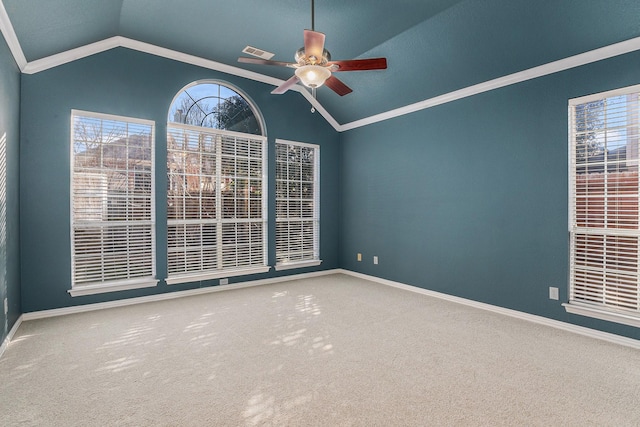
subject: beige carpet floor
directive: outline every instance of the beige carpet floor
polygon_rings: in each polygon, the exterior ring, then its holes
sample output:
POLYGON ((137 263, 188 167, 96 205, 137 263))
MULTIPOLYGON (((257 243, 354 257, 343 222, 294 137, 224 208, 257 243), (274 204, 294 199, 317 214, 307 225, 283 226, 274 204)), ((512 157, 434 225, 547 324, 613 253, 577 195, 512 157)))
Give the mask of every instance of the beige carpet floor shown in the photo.
POLYGON ((13 426, 411 426, 445 425, 640 426, 640 351, 344 275, 335 275, 24 322, 0 361, 0 425, 13 426))

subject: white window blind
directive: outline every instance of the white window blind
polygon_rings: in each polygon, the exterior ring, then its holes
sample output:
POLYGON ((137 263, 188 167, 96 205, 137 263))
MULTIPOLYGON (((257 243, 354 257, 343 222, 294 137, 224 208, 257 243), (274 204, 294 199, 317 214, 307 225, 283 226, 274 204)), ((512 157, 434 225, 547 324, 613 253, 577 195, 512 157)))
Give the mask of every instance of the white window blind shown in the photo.
POLYGON ((167 173, 168 177, 168 283, 172 283, 268 271, 266 252, 266 137, 174 123, 168 127, 167 173))
POLYGON ((570 306, 591 308, 596 317, 627 323, 624 319, 635 318, 640 320, 640 299, 638 266, 640 262, 639 189, 638 159, 639 155, 639 111, 638 94, 640 86, 577 99, 570 101, 570 295, 567 310, 584 314, 573 310, 570 306))
POLYGON ((155 254, 154 162, 153 152, 154 138, 154 123, 149 121, 73 110, 71 117, 71 151, 72 177, 71 184, 72 260, 72 295, 81 294, 82 289, 100 292, 155 285, 155 254))
POLYGON ((276 268, 280 269, 319 264, 319 165, 320 157, 319 146, 310 144, 280 140, 276 140, 276 268))

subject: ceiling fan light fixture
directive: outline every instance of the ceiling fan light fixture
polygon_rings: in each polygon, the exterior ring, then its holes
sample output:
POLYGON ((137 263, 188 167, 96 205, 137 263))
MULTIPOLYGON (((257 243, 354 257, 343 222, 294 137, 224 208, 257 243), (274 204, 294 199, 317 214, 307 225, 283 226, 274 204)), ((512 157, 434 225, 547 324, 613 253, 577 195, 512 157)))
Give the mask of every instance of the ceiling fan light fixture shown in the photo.
POLYGON ((325 67, 320 66, 316 65, 305 65, 300 67, 295 70, 295 74, 305 86, 312 88, 316 88, 322 86, 325 82, 331 75, 331 71, 325 67))
MULTIPOLYGON (((295 75, 283 82, 270 93, 281 94, 286 92, 299 82, 310 88, 313 96, 315 98, 316 89, 324 85, 340 96, 346 95, 352 92, 350 88, 332 74, 333 72, 375 70, 387 69, 386 58, 355 59, 336 61, 332 61, 329 51, 324 48, 325 42, 325 34, 314 30, 314 0, 311 0, 311 30, 304 29, 304 46, 296 51, 294 63, 278 61, 273 61, 269 59, 241 57, 237 61, 244 63, 283 66, 295 68, 295 75)), ((253 52, 244 51, 249 54, 255 54, 255 47, 253 52)))

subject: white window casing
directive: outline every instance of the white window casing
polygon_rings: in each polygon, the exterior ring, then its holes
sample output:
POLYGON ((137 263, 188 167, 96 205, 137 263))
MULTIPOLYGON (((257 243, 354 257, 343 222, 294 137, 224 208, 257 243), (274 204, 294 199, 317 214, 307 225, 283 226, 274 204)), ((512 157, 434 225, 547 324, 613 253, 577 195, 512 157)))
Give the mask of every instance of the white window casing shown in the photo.
POLYGON ((570 272, 569 302, 563 305, 568 312, 640 327, 640 226, 639 205, 640 184, 639 167, 640 105, 638 99, 639 85, 571 100, 569 104, 569 204, 570 272))
POLYGON ((282 270, 314 266, 321 264, 319 245, 320 211, 319 207, 320 185, 320 149, 319 145, 276 139, 276 270, 282 270))
POLYGON ((155 242, 154 121, 76 110, 71 111, 71 233, 72 271, 72 286, 68 293, 74 296, 156 286, 155 242))
POLYGON ((168 274, 167 283, 171 284, 266 272, 271 268, 267 264, 267 160, 267 137, 177 123, 169 123, 167 131, 168 217, 168 274))

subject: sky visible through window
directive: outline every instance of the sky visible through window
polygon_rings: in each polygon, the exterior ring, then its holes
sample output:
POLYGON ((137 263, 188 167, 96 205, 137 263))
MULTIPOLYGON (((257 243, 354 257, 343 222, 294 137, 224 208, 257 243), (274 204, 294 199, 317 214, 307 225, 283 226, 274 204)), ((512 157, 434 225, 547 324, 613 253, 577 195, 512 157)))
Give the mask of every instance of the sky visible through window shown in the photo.
POLYGON ((251 104, 241 95, 236 91, 222 84, 212 83, 199 83, 188 87, 179 93, 174 100, 169 110, 168 117, 168 122, 217 129, 234 131, 244 133, 262 135, 262 127, 251 104))
POLYGON ((168 117, 169 122, 175 121, 176 111, 186 104, 190 103, 194 103, 199 100, 206 100, 205 103, 211 108, 218 105, 222 101, 233 96, 238 94, 234 91, 224 86, 211 83, 200 84, 194 85, 181 92, 176 98, 171 106, 168 117))
POLYGON ((638 113, 637 108, 630 109, 628 104, 627 95, 606 98, 604 103, 597 117, 596 140, 603 150, 612 151, 627 146, 628 137, 628 126, 638 122, 638 113))

